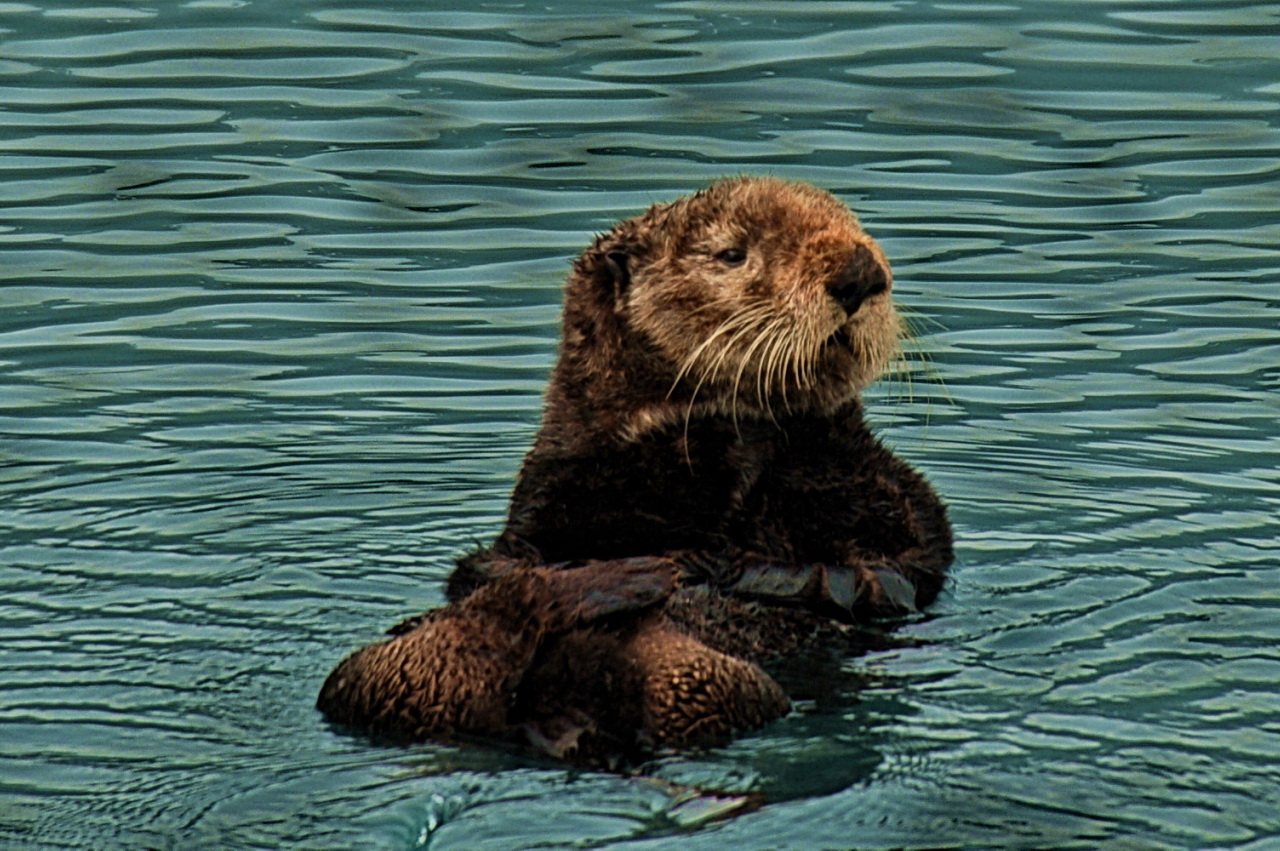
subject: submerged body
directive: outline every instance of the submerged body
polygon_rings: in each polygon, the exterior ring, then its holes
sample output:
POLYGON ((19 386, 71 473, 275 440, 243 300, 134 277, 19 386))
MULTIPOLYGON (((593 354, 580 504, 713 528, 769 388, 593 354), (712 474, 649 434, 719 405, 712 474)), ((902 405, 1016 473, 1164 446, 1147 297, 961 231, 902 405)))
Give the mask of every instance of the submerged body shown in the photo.
POLYGON ((337 720, 417 738, 457 732, 525 736, 551 753, 594 763, 633 758, 659 746, 713 741, 776 718, 788 708, 780 688, 754 663, 787 656, 849 624, 915 610, 935 599, 952 558, 950 528, 941 502, 920 475, 878 443, 863 420, 858 396, 897 352, 900 330, 887 260, 847 207, 821 189, 769 179, 736 178, 626 221, 601 237, 576 261, 566 288, 563 343, 548 393, 542 427, 517 481, 506 527, 492 546, 461 560, 449 584, 450 603, 391 640, 356 653, 334 671, 322 692, 319 706, 337 720), (416 707, 439 707, 475 722, 448 725, 416 707), (567 600, 601 599, 609 605, 579 605, 571 618, 561 615, 567 600), (426 681, 403 675, 426 659, 435 667, 426 681))

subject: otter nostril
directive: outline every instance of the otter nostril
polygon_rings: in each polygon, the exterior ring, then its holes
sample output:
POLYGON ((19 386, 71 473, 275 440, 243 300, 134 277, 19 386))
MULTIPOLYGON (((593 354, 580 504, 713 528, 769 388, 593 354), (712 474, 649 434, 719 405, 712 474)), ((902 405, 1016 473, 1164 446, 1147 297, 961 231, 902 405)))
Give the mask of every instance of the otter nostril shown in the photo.
POLYGON ((874 295, 885 292, 888 288, 888 277, 886 271, 869 249, 859 244, 855 249, 845 273, 835 281, 830 289, 831 294, 848 315, 852 315, 858 311, 863 301, 874 295))
POLYGON ((856 278, 846 277, 839 282, 838 286, 831 291, 832 295, 848 315, 853 315, 858 311, 865 300, 876 293, 883 292, 885 288, 884 280, 875 281, 864 278, 856 278))
POLYGON ((870 285, 867 297, 885 292, 888 287, 888 278, 882 267, 877 264, 870 276, 870 285))

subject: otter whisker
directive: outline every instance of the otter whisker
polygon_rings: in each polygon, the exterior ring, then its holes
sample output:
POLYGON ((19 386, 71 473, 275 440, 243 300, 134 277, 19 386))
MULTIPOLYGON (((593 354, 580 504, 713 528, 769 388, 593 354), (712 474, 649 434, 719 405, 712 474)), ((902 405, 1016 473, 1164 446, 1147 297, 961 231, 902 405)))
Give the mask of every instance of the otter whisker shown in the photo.
POLYGON ((719 326, 685 361, 676 377, 676 384, 696 366, 698 366, 699 378, 693 390, 686 408, 685 423, 686 434, 698 393, 707 380, 714 379, 725 361, 733 351, 738 339, 757 329, 761 320, 767 319, 767 311, 765 306, 754 306, 732 316, 719 326), (706 365, 697 364, 702 355, 714 342, 728 333, 728 335, 710 361, 706 365))
POLYGON ((931 325, 938 331, 946 331, 947 327, 934 318, 919 312, 911 308, 899 305, 897 310, 906 328, 907 335, 915 338, 921 336, 920 332, 915 326, 915 322, 927 323, 931 325))
POLYGON ((685 358, 673 382, 672 388, 668 392, 669 398, 682 379, 686 377, 707 349, 721 337, 727 333, 731 333, 731 337, 737 334, 738 330, 737 326, 749 326, 757 320, 752 308, 744 311, 733 314, 723 322, 685 358))
POLYGON ((794 359, 794 337, 797 332, 796 324, 792 314, 785 314, 786 321, 780 325, 770 352, 766 379, 771 395, 780 395, 786 412, 790 413, 791 409, 788 384, 788 368, 794 359))
POLYGON ((772 398, 775 392, 773 372, 779 347, 784 341, 785 335, 781 333, 786 315, 781 315, 771 322, 766 330, 766 345, 760 357, 760 364, 756 378, 756 387, 758 400, 770 419, 776 422, 772 409, 772 398))
MULTIPOLYGON (((940 390, 943 398, 950 407, 955 405, 954 397, 950 393, 944 380, 928 352, 924 350, 916 340, 907 340, 905 345, 900 348, 898 361, 900 372, 904 375, 908 384, 912 381, 916 371, 910 368, 913 361, 920 364, 921 379, 927 384, 936 385, 940 390)), ((909 401, 914 401, 914 396, 909 396, 909 401)))
POLYGON ((777 320, 776 316, 762 331, 742 355, 741 361, 735 378, 731 397, 733 401, 733 414, 735 422, 737 421, 737 401, 740 390, 741 381, 747 367, 750 363, 752 357, 761 344, 767 341, 769 332, 777 320))
POLYGON ((719 345, 710 358, 700 369, 705 378, 717 375, 722 364, 733 355, 740 338, 759 331, 768 318, 768 312, 759 305, 736 314, 719 328, 688 360, 690 366, 704 354, 711 342, 719 341, 719 345))
POLYGON ((784 359, 780 367, 783 374, 783 384, 784 388, 783 401, 788 414, 792 412, 790 401, 787 391, 787 384, 791 382, 798 392, 803 393, 807 388, 804 379, 802 368, 802 359, 804 338, 808 336, 808 326, 799 326, 795 331, 795 335, 800 340, 790 339, 784 353, 784 359))
POLYGON ((731 417, 736 429, 738 425, 738 404, 740 381, 744 370, 749 361, 752 351, 756 348, 766 332, 769 322, 768 310, 760 309, 754 314, 757 320, 755 323, 743 329, 730 340, 719 354, 714 364, 717 375, 731 355, 739 359, 739 368, 732 386, 729 400, 731 417), (735 348, 741 339, 744 339, 753 332, 755 338, 742 353, 735 352, 735 348))
POLYGON ((768 372, 770 359, 777 340, 776 327, 779 321, 775 318, 770 320, 763 330, 758 342, 763 345, 758 360, 758 365, 755 371, 755 382, 756 396, 759 406, 768 410, 770 384, 768 372))
POLYGON ((805 327, 807 332, 805 339, 798 341, 795 347, 795 352, 797 379, 797 384, 806 391, 817 384, 817 367, 820 360, 823 347, 827 338, 823 333, 823 329, 816 323, 811 323, 805 327))
POLYGON ((781 370, 786 354, 788 334, 783 333, 775 333, 774 338, 766 353, 763 373, 765 390, 769 397, 781 396, 785 412, 789 411, 788 396, 785 375, 781 370))
POLYGON ((913 373, 911 359, 903 342, 910 342, 912 334, 911 323, 902 316, 899 322, 899 338, 890 359, 885 368, 885 373, 889 375, 894 385, 906 389, 897 391, 898 398, 905 398, 909 402, 914 401, 913 373))
POLYGON ((794 389, 802 394, 806 389, 800 367, 804 339, 808 336, 808 324, 796 321, 793 315, 790 329, 780 355, 779 372, 783 387, 783 401, 789 413, 791 409, 791 404, 789 391, 794 389))
POLYGON ((734 356, 740 339, 752 333, 761 334, 769 319, 769 312, 765 306, 755 306, 741 315, 740 327, 734 329, 733 333, 721 346, 707 365, 708 374, 718 374, 724 362, 734 356))
MULTIPOLYGON (((678 371, 667 393, 667 399, 672 396, 681 382, 690 374, 704 353, 721 337, 726 334, 730 334, 730 339, 740 331, 737 327, 751 322, 751 315, 738 313, 731 316, 713 331, 684 361, 678 371)), ((701 376, 691 396, 690 405, 710 373, 706 368, 699 368, 701 376)))
POLYGON ((811 327, 812 336, 807 342, 807 349, 811 353, 804 363, 804 371, 806 387, 812 388, 818 384, 819 380, 818 370, 822 361, 822 354, 830 334, 826 333, 827 329, 815 323, 811 327))

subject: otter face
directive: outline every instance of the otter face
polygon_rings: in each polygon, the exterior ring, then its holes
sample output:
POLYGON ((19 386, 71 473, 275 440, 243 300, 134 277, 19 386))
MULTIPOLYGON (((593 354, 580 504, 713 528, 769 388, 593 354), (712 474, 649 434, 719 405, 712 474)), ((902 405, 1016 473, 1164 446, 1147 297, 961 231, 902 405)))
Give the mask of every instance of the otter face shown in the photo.
POLYGON ((624 321, 656 349, 671 369, 671 398, 697 409, 737 415, 772 415, 779 410, 830 412, 866 388, 899 350, 900 322, 891 300, 892 274, 880 246, 862 230, 851 210, 831 195, 813 187, 774 179, 740 178, 722 181, 695 195, 652 209, 633 224, 640 237, 628 251, 624 321))

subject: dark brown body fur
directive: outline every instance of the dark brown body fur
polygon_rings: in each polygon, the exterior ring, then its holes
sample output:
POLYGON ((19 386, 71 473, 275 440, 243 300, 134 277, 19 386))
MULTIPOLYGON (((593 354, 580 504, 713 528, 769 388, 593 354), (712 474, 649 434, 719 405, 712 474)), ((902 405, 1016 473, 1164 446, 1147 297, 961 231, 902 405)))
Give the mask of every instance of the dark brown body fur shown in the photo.
POLYGON ((787 710, 783 692, 753 663, 786 657, 841 631, 841 625, 916 610, 936 598, 952 558, 950 528, 942 504, 922 477, 880 444, 865 425, 857 395, 895 353, 899 326, 890 300, 891 274, 883 255, 842 204, 810 186, 743 178, 650 211, 603 236, 576 262, 566 291, 563 344, 548 394, 543 424, 514 489, 507 526, 493 545, 462 560, 449 585, 450 605, 425 617, 399 636, 349 657, 327 681, 319 704, 333 719, 417 738, 457 732, 526 736, 549 752, 595 763, 637 757, 658 746, 714 741, 769 721, 787 710))

